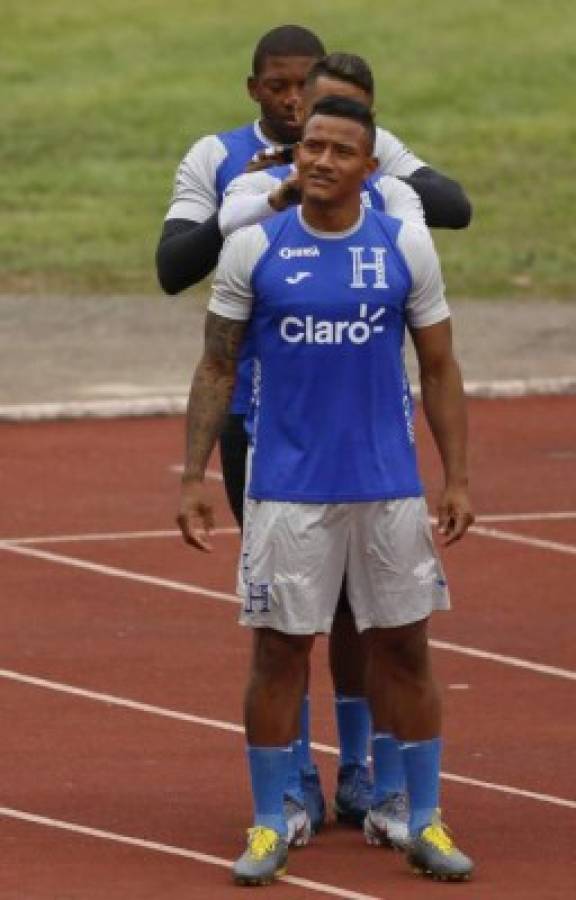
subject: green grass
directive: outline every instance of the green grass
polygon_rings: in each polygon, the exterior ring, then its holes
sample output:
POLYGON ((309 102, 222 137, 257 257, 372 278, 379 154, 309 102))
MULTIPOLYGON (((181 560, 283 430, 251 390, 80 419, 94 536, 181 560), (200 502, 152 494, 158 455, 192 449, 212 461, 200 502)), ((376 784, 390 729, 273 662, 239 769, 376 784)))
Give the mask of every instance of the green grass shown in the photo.
POLYGON ((287 20, 308 25, 322 36, 329 48, 358 51, 370 61, 376 74, 378 119, 428 162, 461 180, 476 207, 473 227, 464 233, 435 233, 451 296, 573 297, 572 269, 576 238, 573 209, 575 125, 572 84, 576 53, 570 22, 573 0, 421 0, 411 4, 378 0, 320 0, 287 4, 271 0, 263 7, 234 0, 138 0, 37 0, 33 5, 4 0, 0 46, 0 74, 4 88, 0 173, 1 290, 34 291, 156 292, 153 257, 177 162, 194 139, 206 133, 240 124, 256 115, 243 87, 254 44, 263 31, 287 20))

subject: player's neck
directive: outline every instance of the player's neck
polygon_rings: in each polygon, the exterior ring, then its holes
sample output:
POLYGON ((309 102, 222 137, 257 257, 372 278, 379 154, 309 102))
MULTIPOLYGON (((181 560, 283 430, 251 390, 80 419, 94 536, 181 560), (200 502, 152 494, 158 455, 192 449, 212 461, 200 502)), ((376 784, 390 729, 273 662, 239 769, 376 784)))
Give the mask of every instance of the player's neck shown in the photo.
POLYGON ((296 143, 299 137, 295 135, 289 140, 286 135, 283 136, 278 134, 266 119, 260 119, 258 125, 262 136, 273 145, 284 146, 290 146, 296 143))
POLYGON ((304 197, 302 203, 302 215, 305 222, 315 230, 330 232, 344 232, 354 227, 359 220, 361 209, 360 197, 355 197, 347 203, 327 204, 326 202, 304 197))

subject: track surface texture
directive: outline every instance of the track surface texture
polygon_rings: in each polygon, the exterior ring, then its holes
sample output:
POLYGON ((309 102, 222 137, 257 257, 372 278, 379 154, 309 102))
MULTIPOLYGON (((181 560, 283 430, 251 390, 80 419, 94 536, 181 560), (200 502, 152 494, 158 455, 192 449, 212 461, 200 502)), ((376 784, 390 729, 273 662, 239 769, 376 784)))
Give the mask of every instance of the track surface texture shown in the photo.
MULTIPOLYGON (((240 853, 251 810, 241 725, 242 691, 249 659, 250 635, 236 624, 235 570, 239 538, 225 503, 216 457, 211 464, 211 483, 220 516, 213 555, 198 554, 181 544, 173 523, 184 434, 181 417, 1 424, 3 461, 0 548, 2 608, 0 691, 3 712, 0 898, 10 900, 183 900, 239 896, 230 882, 229 864, 240 853)), ((443 809, 459 843, 477 862, 477 877, 468 885, 439 885, 412 876, 401 855, 364 845, 361 834, 330 822, 307 848, 290 853, 288 878, 257 895, 290 899, 324 896, 410 900, 460 893, 474 900, 566 900, 573 888, 575 811, 573 586, 576 574, 576 414, 574 396, 470 401, 472 491, 478 521, 462 543, 442 552, 453 595, 453 612, 437 615, 433 624, 435 666, 443 689, 446 745, 443 763, 443 809)), ((313 653, 312 705, 315 752, 328 800, 333 796, 336 770, 335 733, 325 640, 319 639, 313 653)), ((432 515, 441 471, 419 415, 421 460, 432 515)))

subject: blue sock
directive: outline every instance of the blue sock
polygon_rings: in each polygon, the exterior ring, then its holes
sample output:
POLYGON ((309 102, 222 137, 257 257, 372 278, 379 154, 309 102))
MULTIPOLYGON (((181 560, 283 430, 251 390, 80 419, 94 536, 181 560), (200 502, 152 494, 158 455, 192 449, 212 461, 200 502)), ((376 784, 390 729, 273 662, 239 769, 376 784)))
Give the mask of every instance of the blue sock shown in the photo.
POLYGON ((364 697, 350 697, 342 695, 335 695, 335 702, 336 716, 340 750, 340 766, 352 765, 367 766, 368 752, 368 745, 371 728, 371 719, 368 704, 364 697))
POLYGON ((311 756, 310 735, 310 704, 309 697, 307 694, 303 699, 300 712, 300 731, 299 738, 295 743, 295 748, 298 759, 298 764, 301 771, 307 773, 316 770, 311 756))
POLYGON ((442 741, 439 737, 429 740, 399 742, 405 769, 410 809, 409 831, 411 835, 415 835, 432 821, 439 806, 440 780, 440 764, 442 741))
POLYGON ((252 785, 252 789, 254 805, 254 825, 261 825, 275 830, 283 836, 287 835, 287 828, 283 808, 283 799, 286 785, 290 775, 292 764, 292 745, 286 747, 248 747, 247 752, 252 785))
POLYGON ((300 740, 296 740, 292 744, 291 764, 290 773, 285 790, 285 794, 298 802, 299 804, 304 805, 304 798, 302 788, 300 765, 300 740))
POLYGON ((394 735, 387 733, 377 733, 372 736, 372 750, 374 774, 373 804, 376 805, 392 794, 406 792, 406 782, 403 759, 398 742, 394 735))

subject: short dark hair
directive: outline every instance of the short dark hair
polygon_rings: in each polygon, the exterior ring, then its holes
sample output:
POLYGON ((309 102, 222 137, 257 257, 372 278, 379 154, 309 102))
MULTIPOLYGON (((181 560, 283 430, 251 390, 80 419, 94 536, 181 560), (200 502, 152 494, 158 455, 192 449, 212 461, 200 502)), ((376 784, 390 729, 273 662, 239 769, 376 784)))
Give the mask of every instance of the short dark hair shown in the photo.
POLYGON ((309 115, 309 119, 316 114, 349 119, 359 123, 363 126, 368 136, 370 149, 373 150, 376 136, 376 127, 372 112, 367 106, 352 98, 337 96, 329 96, 321 99, 314 105, 309 115))
POLYGON ((311 31, 298 25, 284 25, 275 28, 264 35, 259 41, 254 52, 252 66, 253 75, 257 76, 263 68, 266 57, 271 56, 297 56, 319 58, 325 56, 326 50, 320 39, 311 31))
POLYGON ((327 55, 314 64, 307 76, 306 83, 311 85, 320 77, 324 76, 347 82, 361 88, 373 99, 374 93, 374 81, 373 74, 369 65, 363 58, 357 55, 343 52, 335 52, 327 55))

